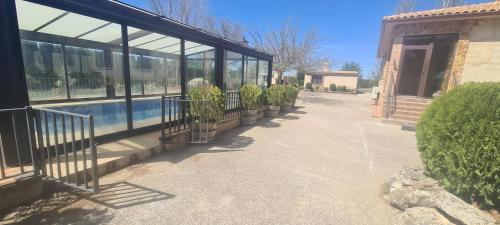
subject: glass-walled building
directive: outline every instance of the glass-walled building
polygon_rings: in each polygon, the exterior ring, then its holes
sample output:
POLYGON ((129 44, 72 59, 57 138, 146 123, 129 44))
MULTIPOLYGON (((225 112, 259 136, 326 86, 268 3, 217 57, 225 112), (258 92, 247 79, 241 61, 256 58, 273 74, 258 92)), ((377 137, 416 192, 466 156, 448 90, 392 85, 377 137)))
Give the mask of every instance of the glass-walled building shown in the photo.
MULTIPOLYGON (((272 55, 220 37, 158 16, 153 14, 116 1, 44 0, 8 0, 1 12, 5 15, 11 15, 2 30, 13 32, 0 34, 3 39, 9 38, 10 43, 1 43, 5 45, 13 43, 18 45, 13 54, 20 54, 19 60, 13 64, 19 65, 22 74, 21 85, 19 89, 8 88, 7 91, 28 96, 25 102, 15 104, 39 106, 77 113, 94 115, 97 135, 105 135, 138 130, 149 130, 157 128, 160 123, 160 99, 162 95, 183 96, 192 88, 203 85, 215 85, 224 90, 236 90, 246 83, 256 84, 264 88, 269 86, 272 61, 272 55)), ((13 72, 7 72, 0 81, 5 88, 18 75, 13 72)))

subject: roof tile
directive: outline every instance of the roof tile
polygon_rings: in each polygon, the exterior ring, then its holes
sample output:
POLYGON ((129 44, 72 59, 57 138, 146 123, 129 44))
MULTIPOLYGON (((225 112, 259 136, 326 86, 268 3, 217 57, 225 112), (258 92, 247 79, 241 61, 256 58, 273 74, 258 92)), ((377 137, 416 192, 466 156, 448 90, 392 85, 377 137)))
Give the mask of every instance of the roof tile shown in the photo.
POLYGON ((413 12, 395 15, 388 16, 384 17, 383 21, 401 20, 410 19, 414 19, 428 17, 436 17, 452 15, 466 15, 479 13, 492 12, 500 12, 500 2, 498 1, 496 2, 485 3, 479 4, 467 5, 455 7, 437 9, 422 11, 413 12))

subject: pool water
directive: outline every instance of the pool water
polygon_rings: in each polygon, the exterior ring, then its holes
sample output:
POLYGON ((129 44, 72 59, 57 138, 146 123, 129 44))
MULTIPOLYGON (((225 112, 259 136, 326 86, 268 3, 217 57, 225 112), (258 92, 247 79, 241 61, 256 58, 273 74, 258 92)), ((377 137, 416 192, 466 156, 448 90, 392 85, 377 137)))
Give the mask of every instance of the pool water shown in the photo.
MULTIPOLYGON (((94 102, 87 104, 84 103, 80 104, 66 106, 50 107, 51 109, 85 115, 93 114, 94 118, 94 124, 96 135, 108 134, 113 132, 122 131, 127 129, 127 122, 126 103, 124 99, 123 101, 101 102, 94 102)), ((161 101, 158 97, 154 99, 133 99, 132 104, 132 115, 134 128, 137 128, 154 125, 161 123, 161 101)), ((79 121, 75 121, 75 129, 79 130, 79 121)), ((172 107, 171 111, 173 112, 176 107, 172 107)), ((53 118, 49 118, 50 122, 53 118)), ((84 130, 88 130, 86 126, 84 130)))

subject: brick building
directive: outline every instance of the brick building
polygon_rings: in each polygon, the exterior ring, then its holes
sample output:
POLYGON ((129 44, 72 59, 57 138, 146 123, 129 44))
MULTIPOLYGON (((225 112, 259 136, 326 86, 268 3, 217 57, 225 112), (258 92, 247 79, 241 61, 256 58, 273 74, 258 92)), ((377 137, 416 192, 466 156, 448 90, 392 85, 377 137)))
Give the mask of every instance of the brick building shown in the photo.
POLYGON ((383 62, 382 78, 379 84, 380 95, 373 110, 374 117, 384 117, 399 123, 415 123, 418 119, 420 114, 436 95, 466 82, 500 82, 500 0, 494 2, 408 13, 384 17, 382 27, 378 56, 383 62))

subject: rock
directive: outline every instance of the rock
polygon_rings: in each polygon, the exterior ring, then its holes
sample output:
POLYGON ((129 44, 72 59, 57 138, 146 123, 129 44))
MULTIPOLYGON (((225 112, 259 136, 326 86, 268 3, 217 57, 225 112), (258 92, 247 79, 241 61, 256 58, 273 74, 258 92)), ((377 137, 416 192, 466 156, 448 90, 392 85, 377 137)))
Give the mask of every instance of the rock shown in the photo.
POLYGON ((389 193, 391 193, 395 190, 404 186, 403 182, 402 182, 398 180, 399 181, 396 181, 389 185, 389 193))
POLYGON ((428 207, 433 208, 435 205, 434 196, 432 192, 420 190, 415 190, 415 191, 411 193, 408 197, 408 207, 428 207))
POLYGON ((421 190, 416 190, 411 187, 402 187, 395 190, 386 196, 386 198, 392 206, 397 208, 401 210, 405 210, 409 208, 416 207, 434 207, 435 205, 434 196, 433 192, 421 190))
POLYGON ((414 207, 416 208, 411 208, 399 214, 393 218, 393 225, 454 225, 449 221, 435 209, 431 208, 421 207, 414 207))
POLYGON ((425 179, 426 177, 423 171, 424 170, 408 167, 404 167, 400 174, 405 178, 417 181, 425 179))
POLYGON ((425 178, 425 179, 417 181, 415 184, 415 188, 421 190, 438 190, 442 188, 440 187, 439 186, 439 182, 431 178, 425 178))
POLYGON ((394 190, 389 194, 386 197, 389 202, 392 206, 397 208, 401 210, 405 210, 410 207, 409 206, 409 198, 412 193, 414 189, 410 187, 402 187, 394 190))
POLYGON ((444 214, 452 221, 458 224, 471 225, 495 225, 495 220, 482 211, 465 202, 459 198, 452 194, 444 190, 441 190, 436 193, 436 201, 435 199, 436 208, 440 210, 444 214))

